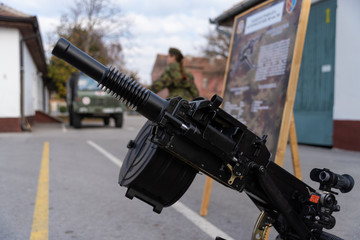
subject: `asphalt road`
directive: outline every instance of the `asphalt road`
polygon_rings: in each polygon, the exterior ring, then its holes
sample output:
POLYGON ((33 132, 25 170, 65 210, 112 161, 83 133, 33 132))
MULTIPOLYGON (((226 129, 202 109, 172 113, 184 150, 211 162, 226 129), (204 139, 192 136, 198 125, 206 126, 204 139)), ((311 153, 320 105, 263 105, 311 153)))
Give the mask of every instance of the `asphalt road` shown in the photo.
MULTIPOLYGON (((34 221, 34 208, 37 196, 40 167, 45 142, 49 143, 50 166, 49 171, 49 199, 48 232, 49 239, 162 239, 166 240, 185 239, 189 240, 214 239, 218 235, 232 239, 250 239, 251 233, 259 212, 246 195, 228 189, 215 182, 213 185, 208 216, 204 218, 198 216, 205 182, 205 176, 198 174, 194 182, 177 205, 164 209, 160 215, 153 212, 150 206, 136 199, 130 200, 124 196, 127 189, 118 185, 119 164, 115 161, 122 161, 126 154, 128 141, 134 138, 146 119, 138 116, 126 116, 123 128, 105 127, 99 122, 85 122, 82 129, 76 130, 62 124, 39 124, 33 127, 33 133, 0 133, 0 240, 29 239, 32 232, 32 225, 34 221)), ((340 213, 334 213, 338 223, 330 232, 346 239, 358 239, 360 235, 360 210, 356 203, 360 198, 359 179, 360 153, 307 146, 299 146, 303 179, 308 184, 317 189, 319 185, 310 181, 308 174, 313 167, 328 168, 341 174, 346 173, 352 175, 356 182, 353 191, 347 194, 341 194, 337 198, 342 208, 340 213)), ((285 161, 285 168, 291 171, 291 161, 288 150, 285 161)), ((271 238, 276 235, 275 231, 271 231, 271 238)))

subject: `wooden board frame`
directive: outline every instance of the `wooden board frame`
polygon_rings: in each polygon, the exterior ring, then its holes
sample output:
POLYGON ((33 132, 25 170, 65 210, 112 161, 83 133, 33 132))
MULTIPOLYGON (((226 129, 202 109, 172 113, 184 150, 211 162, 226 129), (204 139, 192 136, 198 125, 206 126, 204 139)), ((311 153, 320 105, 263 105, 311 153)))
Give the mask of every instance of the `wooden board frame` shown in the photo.
MULTIPOLYGON (((282 166, 284 161, 287 143, 290 138, 290 148, 292 153, 293 167, 295 176, 301 179, 301 172, 299 156, 296 137, 295 122, 293 112, 293 108, 295 99, 297 83, 300 70, 301 60, 308 21, 309 11, 310 13, 311 0, 295 0, 298 5, 301 1, 301 7, 296 34, 292 57, 289 78, 287 86, 286 97, 283 109, 280 129, 275 156, 275 163, 282 166)), ((281 2, 281 0, 269 0, 258 5, 236 16, 233 25, 233 32, 231 40, 229 55, 226 68, 222 96, 224 98, 229 71, 231 56, 236 30, 236 20, 241 17, 253 12, 266 5, 274 4, 274 2, 281 2)), ((212 179, 207 176, 205 185, 200 213, 202 217, 207 215, 212 185, 212 179)), ((295 1, 284 0, 284 4, 289 2, 293 2, 295 1)))

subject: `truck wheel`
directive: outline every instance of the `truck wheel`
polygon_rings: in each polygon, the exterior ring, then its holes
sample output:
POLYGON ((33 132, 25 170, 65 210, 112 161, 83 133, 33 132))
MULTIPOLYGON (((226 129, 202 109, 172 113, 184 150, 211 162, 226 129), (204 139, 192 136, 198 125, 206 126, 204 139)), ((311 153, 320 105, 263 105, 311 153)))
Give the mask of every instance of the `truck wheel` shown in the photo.
POLYGON ((110 121, 110 118, 108 117, 104 118, 103 117, 104 125, 107 126, 108 126, 110 121))
POLYGON ((114 116, 115 123, 115 127, 120 128, 122 127, 123 123, 123 114, 118 115, 114 116))
POLYGON ((81 117, 80 115, 76 113, 72 113, 72 121, 74 128, 81 128, 81 117))

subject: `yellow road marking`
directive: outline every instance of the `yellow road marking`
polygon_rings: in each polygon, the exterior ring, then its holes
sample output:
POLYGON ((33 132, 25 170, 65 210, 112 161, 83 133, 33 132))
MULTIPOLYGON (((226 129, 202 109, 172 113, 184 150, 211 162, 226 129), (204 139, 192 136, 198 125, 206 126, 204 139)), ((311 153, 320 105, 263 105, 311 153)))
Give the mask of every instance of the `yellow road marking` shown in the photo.
POLYGON ((45 142, 44 145, 41 164, 39 177, 37 194, 36 199, 33 220, 31 233, 30 240, 48 240, 48 227, 49 205, 49 142, 45 142))

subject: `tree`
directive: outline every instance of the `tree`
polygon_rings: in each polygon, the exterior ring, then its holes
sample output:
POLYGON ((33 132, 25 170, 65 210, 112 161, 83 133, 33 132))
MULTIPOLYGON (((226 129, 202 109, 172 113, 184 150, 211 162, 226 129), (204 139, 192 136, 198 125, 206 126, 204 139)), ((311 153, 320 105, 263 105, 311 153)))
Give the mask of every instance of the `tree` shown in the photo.
MULTIPOLYGON (((56 36, 66 38, 78 47, 104 64, 116 66, 120 70, 125 70, 125 63, 122 51, 121 39, 130 35, 128 28, 128 23, 125 17, 121 14, 121 10, 109 0, 74 0, 74 6, 70 8, 68 12, 61 17, 61 22, 56 31, 56 36)), ((48 76, 52 79, 54 87, 58 94, 58 96, 62 98, 66 96, 66 89, 65 87, 66 81, 76 69, 59 59, 52 56, 48 65, 48 76)), ((131 74, 136 76, 136 72, 131 74)))
POLYGON ((207 40, 207 44, 205 47, 201 48, 201 50, 205 57, 214 58, 212 57, 218 58, 222 58, 227 59, 229 53, 231 37, 231 33, 227 32, 224 31, 220 32, 216 30, 209 30, 208 34, 204 36, 207 40))

